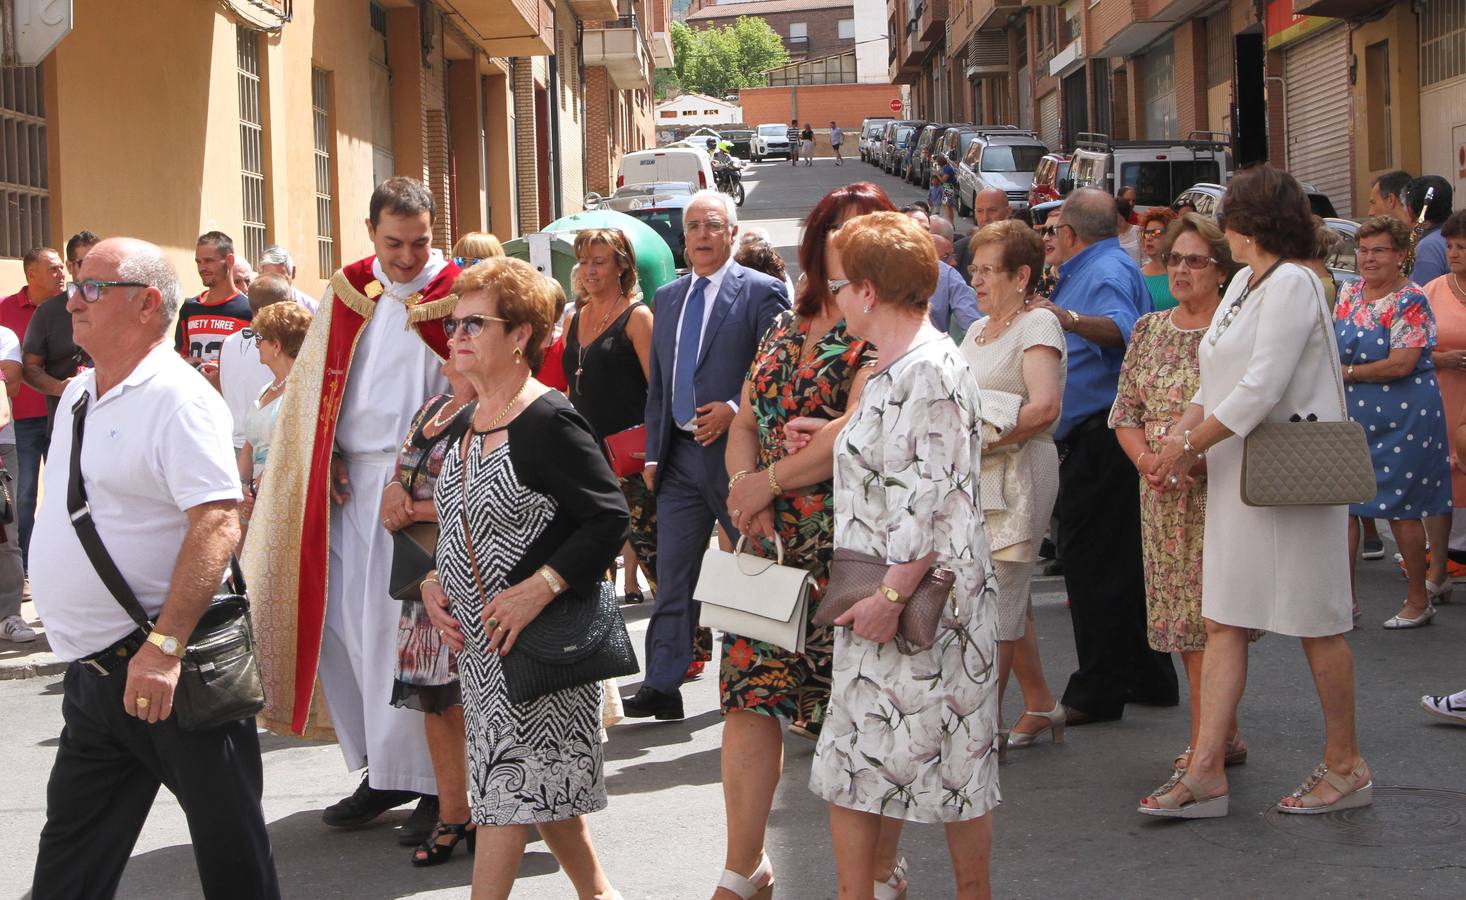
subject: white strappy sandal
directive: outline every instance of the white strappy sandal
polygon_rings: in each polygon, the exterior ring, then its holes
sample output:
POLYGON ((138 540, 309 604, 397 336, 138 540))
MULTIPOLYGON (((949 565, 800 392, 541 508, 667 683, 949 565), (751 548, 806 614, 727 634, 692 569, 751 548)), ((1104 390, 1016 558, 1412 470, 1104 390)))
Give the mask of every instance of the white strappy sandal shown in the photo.
POLYGON ((734 894, 742 900, 770 900, 773 896, 774 877, 771 862, 765 853, 754 872, 746 877, 726 868, 720 879, 718 887, 734 894))
POLYGON ((874 883, 873 893, 875 900, 903 900, 907 897, 906 860, 901 857, 896 863, 889 878, 885 882, 878 881, 874 883))

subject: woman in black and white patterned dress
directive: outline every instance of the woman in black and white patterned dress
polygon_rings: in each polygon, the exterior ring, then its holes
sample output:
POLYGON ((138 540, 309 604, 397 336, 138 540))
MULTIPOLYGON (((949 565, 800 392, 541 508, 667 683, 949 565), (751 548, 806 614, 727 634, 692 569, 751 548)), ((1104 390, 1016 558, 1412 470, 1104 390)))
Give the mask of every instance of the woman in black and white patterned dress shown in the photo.
POLYGON ((458 304, 447 321, 453 364, 475 384, 480 400, 469 434, 446 457, 434 491, 440 522, 437 582, 423 585, 425 603, 448 644, 458 649, 467 739, 470 808, 477 830, 473 896, 504 897, 511 889, 532 824, 537 826, 580 896, 617 897, 599 863, 582 816, 606 807, 601 720, 602 687, 598 680, 517 705, 509 700, 500 658, 512 652, 519 633, 563 591, 580 595, 607 588, 601 581, 625 540, 629 519, 625 499, 586 422, 564 397, 531 377, 553 318, 554 298, 548 281, 526 262, 493 258, 469 269, 455 282, 458 304))

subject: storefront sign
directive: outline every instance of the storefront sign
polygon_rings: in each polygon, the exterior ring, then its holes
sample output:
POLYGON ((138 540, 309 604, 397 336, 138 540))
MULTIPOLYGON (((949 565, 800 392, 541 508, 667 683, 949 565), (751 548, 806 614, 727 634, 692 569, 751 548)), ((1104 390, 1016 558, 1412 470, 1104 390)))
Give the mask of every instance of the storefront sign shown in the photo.
POLYGON ((1266 6, 1265 22, 1266 26, 1266 46, 1270 51, 1297 41, 1323 28, 1336 23, 1337 20, 1324 17, 1295 15, 1292 0, 1269 0, 1266 6))

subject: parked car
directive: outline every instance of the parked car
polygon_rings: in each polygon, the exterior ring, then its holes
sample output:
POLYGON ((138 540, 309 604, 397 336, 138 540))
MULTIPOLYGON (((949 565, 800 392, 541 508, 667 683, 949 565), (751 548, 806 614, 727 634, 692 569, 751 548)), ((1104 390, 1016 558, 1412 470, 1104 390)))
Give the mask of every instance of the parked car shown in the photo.
POLYGON ((948 127, 950 123, 923 123, 916 135, 910 154, 910 165, 905 167, 901 174, 908 182, 924 188, 928 185, 931 173, 931 158, 934 147, 941 133, 948 127))
POLYGON ((757 125, 751 141, 751 154, 754 162, 759 162, 770 156, 780 156, 786 159, 792 158, 793 149, 788 137, 787 125, 781 123, 769 124, 757 125))
POLYGON ((1049 154, 1049 149, 1038 137, 1036 132, 1009 126, 982 126, 976 131, 956 169, 958 181, 957 190, 959 211, 964 215, 970 214, 977 192, 996 187, 1004 192, 1012 209, 1025 210, 1029 204, 1029 195, 1038 163, 1049 154))
POLYGON ((933 154, 940 153, 946 156, 955 171, 971 144, 981 132, 981 127, 970 125, 952 125, 938 135, 935 148, 933 154))
POLYGON ((1113 142, 1104 134, 1082 133, 1078 136, 1068 181, 1061 184, 1061 193, 1066 194, 1073 188, 1092 186, 1116 195, 1124 187, 1136 188, 1136 210, 1143 211, 1151 206, 1168 205, 1187 187, 1200 183, 1225 184, 1232 174, 1231 137, 1225 133, 1196 131, 1183 140, 1130 141, 1113 142))
POLYGON ((1324 218, 1325 225, 1340 238, 1331 252, 1325 259, 1325 264, 1340 287, 1360 279, 1355 252, 1359 223, 1347 219, 1329 216, 1324 218))
POLYGON ((731 145, 729 151, 731 155, 741 159, 752 159, 752 140, 755 133, 752 129, 735 129, 721 132, 721 139, 731 145))
POLYGON ((601 208, 624 212, 650 205, 654 205, 664 198, 681 195, 690 196, 699 189, 694 182, 650 182, 623 186, 608 196, 603 197, 594 193, 586 194, 585 205, 587 209, 601 208))
MULTIPOLYGON (((1198 183, 1179 194, 1172 204, 1173 208, 1182 203, 1190 203, 1198 212, 1215 220, 1220 218, 1221 200, 1226 190, 1222 185, 1214 183, 1198 183)), ((1327 220, 1337 217, 1336 210, 1328 196, 1310 184, 1301 184, 1308 197, 1311 210, 1314 214, 1327 220)))
POLYGON ((667 147, 630 152, 623 156, 618 165, 616 184, 618 190, 629 184, 645 184, 659 182, 688 182, 697 184, 700 190, 713 185, 714 181, 710 158, 705 150, 692 147, 667 147))
POLYGON ((1060 183, 1068 179, 1071 164, 1069 155, 1052 153, 1044 156, 1035 168, 1033 184, 1030 190, 1028 201, 1030 208, 1040 203, 1061 199, 1060 183))
POLYGON ((887 122, 880 146, 880 159, 878 163, 883 170, 890 173, 895 171, 897 162, 903 153, 909 150, 915 138, 917 129, 922 123, 906 120, 887 122))
POLYGON ((864 119, 862 123, 859 142, 859 153, 862 160, 873 164, 877 162, 873 148, 878 145, 886 124, 895 120, 890 117, 875 117, 864 119))
POLYGON ((685 237, 683 227, 684 210, 690 203, 693 196, 689 193, 665 193, 651 196, 641 201, 631 201, 623 211, 627 214, 644 222, 664 240, 672 253, 678 276, 686 274, 687 266, 685 259, 685 237))

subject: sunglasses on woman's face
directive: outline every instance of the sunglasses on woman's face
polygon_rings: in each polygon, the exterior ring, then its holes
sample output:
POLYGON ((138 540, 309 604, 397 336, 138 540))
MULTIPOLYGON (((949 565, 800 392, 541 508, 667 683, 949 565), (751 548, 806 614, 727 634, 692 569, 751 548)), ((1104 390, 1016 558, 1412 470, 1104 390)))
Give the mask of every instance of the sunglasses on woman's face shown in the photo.
POLYGON ((449 316, 443 320, 443 326, 446 336, 451 340, 460 329, 465 338, 475 338, 481 333, 486 322, 493 321, 507 324, 508 320, 500 317, 481 315, 471 315, 459 318, 449 316))

